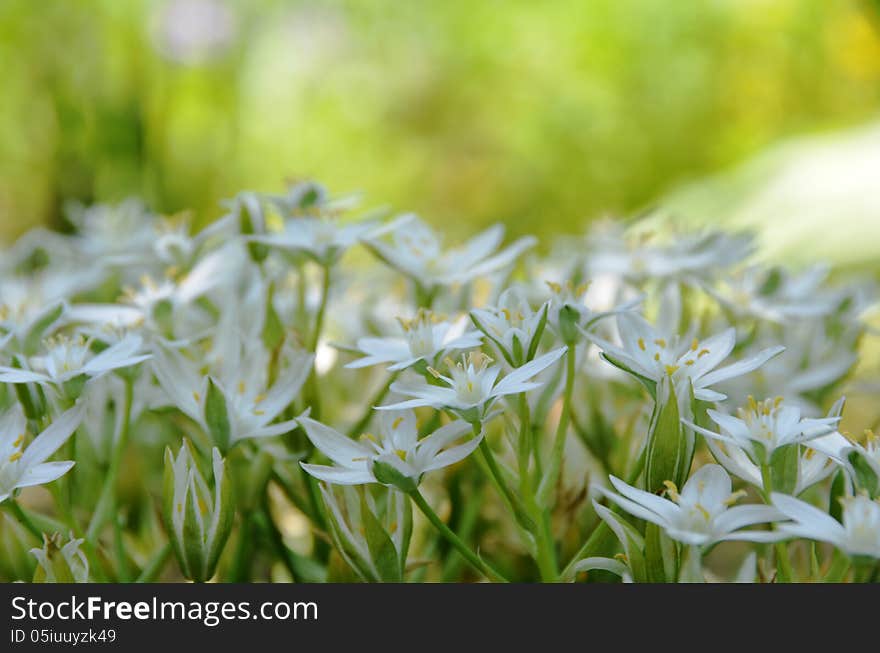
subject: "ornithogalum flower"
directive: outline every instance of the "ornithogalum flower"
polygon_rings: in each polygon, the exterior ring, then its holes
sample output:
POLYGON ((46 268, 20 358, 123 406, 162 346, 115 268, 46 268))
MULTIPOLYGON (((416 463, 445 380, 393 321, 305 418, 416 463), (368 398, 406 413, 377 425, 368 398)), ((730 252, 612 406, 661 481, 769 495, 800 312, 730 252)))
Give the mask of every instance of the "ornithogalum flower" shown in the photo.
POLYGON ((378 482, 408 491, 417 487, 425 473, 454 464, 469 455, 480 443, 479 437, 455 444, 473 429, 471 425, 462 420, 450 422, 419 441, 415 414, 411 411, 387 411, 380 414, 380 435, 365 434, 360 441, 354 440, 307 416, 298 418, 311 442, 333 462, 333 466, 302 463, 302 467, 312 476, 330 483, 350 485, 378 482))
POLYGON ((403 337, 365 337, 357 340, 357 349, 365 356, 346 365, 347 368, 359 368, 373 365, 391 363, 387 370, 394 371, 403 370, 422 361, 427 365, 436 365, 438 360, 449 352, 477 347, 482 344, 482 337, 475 331, 466 330, 467 322, 463 319, 449 321, 421 309, 413 319, 398 319, 403 332, 403 337))
POLYGON ((432 369, 431 373, 445 385, 434 385, 423 382, 396 382, 390 387, 393 392, 414 398, 389 405, 376 407, 381 410, 405 409, 426 406, 451 410, 473 424, 485 418, 489 410, 500 397, 530 391, 542 385, 530 380, 565 355, 567 348, 563 347, 543 355, 508 373, 499 381, 501 366, 491 364, 491 359, 480 352, 471 352, 458 363, 447 361, 448 376, 432 369))
POLYGON ((828 514, 803 501, 790 496, 774 492, 771 497, 774 505, 791 521, 778 524, 779 531, 791 537, 798 537, 830 543, 848 555, 880 558, 880 503, 865 496, 850 497, 843 500, 842 524, 828 514))
POLYGON ((232 337, 228 342, 224 338, 216 354, 223 363, 211 374, 204 374, 197 362, 174 350, 161 348, 157 349, 153 363, 153 369, 157 379, 172 403, 203 427, 213 438, 215 444, 225 451, 243 439, 274 436, 288 432, 296 425, 295 419, 272 423, 298 394, 311 370, 313 355, 285 345, 279 355, 279 373, 271 385, 268 375, 269 352, 254 344, 247 350, 243 341, 232 337))
POLYGON ((48 483, 62 476, 73 467, 74 461, 46 462, 46 460, 62 446, 78 427, 83 418, 85 405, 81 402, 54 419, 51 425, 29 443, 25 443, 27 438, 25 417, 17 404, 0 418, 0 502, 6 500, 16 489, 48 483))
POLYGON ((512 264, 521 253, 535 244, 535 239, 530 237, 523 238, 497 252, 505 231, 503 225, 496 225, 479 234, 460 247, 444 249, 440 235, 413 214, 407 214, 364 238, 364 243, 381 259, 411 278, 426 290, 458 283, 463 283, 498 271, 512 264), (390 232, 390 244, 381 239, 390 232))
POLYGON ((37 560, 38 565, 33 580, 37 583, 89 583, 89 563, 84 553, 80 548, 84 541, 82 538, 76 539, 71 534, 66 544, 59 533, 55 533, 51 537, 44 535, 44 542, 42 548, 33 548, 29 551, 37 560))
POLYGON ((217 448, 212 448, 213 489, 208 483, 195 462, 189 443, 185 439, 176 459, 169 447, 165 449, 164 514, 175 553, 185 576, 193 581, 204 582, 211 578, 230 531, 234 514, 231 481, 226 473, 225 462, 217 448))
POLYGON ((643 317, 629 313, 622 313, 617 316, 617 323, 622 345, 618 346, 596 337, 591 337, 600 347, 606 360, 652 385, 656 384, 662 376, 670 376, 673 380, 677 397, 682 398, 689 396, 691 384, 695 399, 713 402, 724 400, 726 395, 710 388, 715 384, 753 371, 784 350, 783 346, 770 347, 747 359, 722 367, 718 367, 731 353, 736 342, 735 328, 729 328, 702 341, 696 338, 690 340, 658 333, 643 317))
POLYGON ((97 353, 93 350, 91 340, 82 335, 72 337, 58 336, 45 341, 45 351, 42 355, 31 357, 28 361, 29 370, 5 366, 0 366, 0 382, 9 383, 35 383, 60 386, 79 377, 90 378, 97 377, 111 371, 135 365, 150 358, 149 354, 140 353, 143 347, 143 339, 138 334, 130 333, 114 344, 97 353))
POLYGON ((599 488, 609 498, 633 516, 657 524, 673 539, 688 545, 705 546, 719 541, 736 540, 767 542, 781 539, 778 533, 765 531, 741 530, 748 526, 772 521, 781 518, 781 513, 772 507, 764 505, 744 505, 731 507, 741 494, 732 492, 731 478, 722 467, 712 464, 701 467, 687 482, 679 493, 672 483, 667 484, 667 499, 631 486, 614 476, 610 476, 611 483, 618 493, 599 488))
POLYGON ((753 461, 759 464, 768 463, 772 455, 777 449, 791 445, 801 444, 834 432, 841 417, 803 418, 799 407, 786 405, 781 397, 759 402, 750 397, 749 406, 739 409, 739 418, 710 409, 707 411, 710 418, 719 426, 720 432, 711 431, 684 420, 688 426, 707 437, 744 449, 753 461))
POLYGON ((536 351, 548 319, 548 313, 551 303, 548 299, 537 311, 532 309, 522 289, 513 286, 501 293, 496 304, 486 308, 472 310, 470 314, 473 322, 499 349, 507 361, 512 365, 521 365, 531 359, 536 351))

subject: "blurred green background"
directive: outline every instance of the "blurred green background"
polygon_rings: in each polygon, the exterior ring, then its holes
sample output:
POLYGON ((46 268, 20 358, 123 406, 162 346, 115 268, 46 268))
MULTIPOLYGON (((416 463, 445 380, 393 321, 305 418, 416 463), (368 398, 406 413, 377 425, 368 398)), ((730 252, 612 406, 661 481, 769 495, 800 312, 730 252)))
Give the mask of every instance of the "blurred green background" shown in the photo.
MULTIPOLYGON (((835 204, 833 178, 829 197, 810 197, 807 206, 821 211, 813 243, 829 218, 853 225, 854 234, 880 226, 880 172, 878 131, 874 125, 880 106, 880 3, 875 0, 686 0, 503 1, 445 0, 441 2, 228 0, 1 0, 0 17, 0 236, 6 241, 36 222, 59 225, 65 200, 106 201, 138 195, 162 213, 192 208, 202 223, 220 215, 218 201, 242 189, 279 190, 289 178, 321 179, 334 191, 363 190, 366 205, 418 211, 430 221, 468 232, 493 221, 505 221, 513 232, 547 234, 580 230, 586 220, 609 214, 629 215, 662 201, 695 221, 753 224, 796 220, 801 189, 829 180, 824 167, 843 160, 839 181, 860 172, 863 184, 845 194, 862 202, 853 209, 835 204), (785 186, 791 204, 744 201, 804 157, 804 147, 813 152, 820 169, 785 186), (823 142, 766 156, 720 179, 705 181, 771 147, 807 135, 819 135, 823 142), (859 155, 837 147, 856 139, 859 155)), ((829 256, 849 261, 835 245, 829 256)), ((877 259, 876 246, 862 257, 877 259)))

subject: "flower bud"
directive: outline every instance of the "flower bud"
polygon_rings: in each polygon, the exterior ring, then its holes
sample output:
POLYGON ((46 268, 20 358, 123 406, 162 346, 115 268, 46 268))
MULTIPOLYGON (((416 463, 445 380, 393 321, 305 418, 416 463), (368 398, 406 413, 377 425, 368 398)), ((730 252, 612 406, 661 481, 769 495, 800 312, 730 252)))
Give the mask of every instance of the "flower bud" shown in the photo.
POLYGON ((559 311, 559 330, 560 336, 564 344, 571 346, 576 344, 580 335, 578 327, 580 319, 580 314, 576 309, 566 303, 559 311))
POLYGON ((209 486, 195 462, 189 445, 186 439, 176 459, 169 448, 165 449, 164 516, 174 550, 182 571, 187 578, 197 582, 208 581, 214 574, 216 565, 230 532, 234 513, 231 482, 226 473, 225 462, 216 446, 212 449, 213 489, 209 486))
POLYGON ((675 391, 674 384, 669 376, 663 376, 658 383, 655 406, 651 419, 646 447, 645 470, 645 490, 655 493, 663 489, 665 481, 671 481, 680 488, 687 479, 693 453, 693 435, 686 431, 680 421, 678 400, 675 391))
POLYGON ((89 565, 86 556, 80 549, 83 539, 74 539, 72 533, 67 544, 62 544, 63 540, 60 534, 55 533, 51 537, 44 535, 44 543, 42 548, 34 548, 29 551, 36 557, 38 564, 33 579, 34 583, 84 583, 89 582, 89 565))
POLYGON ((330 531, 334 544, 347 564, 367 582, 402 582, 412 530, 412 508, 408 496, 392 488, 385 490, 385 501, 379 504, 368 491, 361 487, 341 486, 342 499, 341 503, 332 488, 322 484, 321 490, 329 519, 330 531))

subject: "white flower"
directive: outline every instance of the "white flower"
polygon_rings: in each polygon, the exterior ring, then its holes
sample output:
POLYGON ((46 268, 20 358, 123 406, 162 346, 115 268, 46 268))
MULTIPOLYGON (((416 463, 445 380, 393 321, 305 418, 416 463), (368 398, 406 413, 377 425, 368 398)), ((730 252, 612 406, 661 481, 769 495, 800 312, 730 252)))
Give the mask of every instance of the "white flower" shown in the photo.
POLYGON ((728 540, 741 540, 757 542, 768 542, 780 539, 777 532, 739 530, 748 526, 780 519, 781 514, 771 506, 761 505, 747 505, 730 507, 741 494, 733 493, 730 475, 719 465, 710 464, 702 467, 686 482, 680 494, 671 483, 666 483, 670 500, 631 486, 614 476, 610 476, 611 483, 620 494, 599 488, 605 495, 635 517, 649 521, 662 527, 671 538, 686 544, 700 546, 728 540))
POLYGON ((73 238, 80 252, 90 261, 101 265, 118 266, 147 265, 154 260, 153 247, 155 240, 155 232, 154 227, 155 215, 147 210, 139 200, 129 199, 115 205, 100 204, 89 207, 77 207, 67 216, 77 229, 77 235, 73 238))
POLYGON ((842 524, 826 513, 801 500, 779 493, 773 493, 771 497, 774 505, 787 517, 793 521, 778 524, 779 531, 791 537, 800 537, 830 543, 848 555, 880 558, 880 503, 863 496, 850 497, 843 500, 842 524))
POLYGON ((508 266, 524 251, 535 244, 535 239, 530 237, 522 238, 501 251, 497 251, 505 232, 503 225, 496 225, 479 234, 462 246, 456 248, 444 249, 439 234, 413 214, 408 214, 370 235, 364 242, 379 258, 413 279, 426 291, 435 287, 468 282, 478 277, 485 276, 508 266), (391 232, 391 244, 379 240, 387 232, 391 232))
POLYGON ((89 564, 86 556, 80 548, 85 539, 80 538, 76 540, 71 532, 67 544, 61 545, 62 537, 57 533, 50 537, 44 536, 44 543, 42 548, 32 548, 29 552, 37 558, 38 568, 34 577, 35 582, 58 583, 87 583, 89 574, 89 564))
POLYGON ((719 231, 706 231, 690 234, 677 233, 666 243, 647 241, 643 238, 629 238, 619 229, 614 228, 603 233, 596 232, 590 240, 592 254, 588 259, 590 274, 611 273, 639 282, 648 279, 682 279, 692 281, 708 278, 718 270, 724 269, 746 258, 753 251, 753 237, 747 234, 729 234, 719 231))
POLYGON ((47 340, 45 344, 45 353, 41 356, 34 356, 28 360, 30 369, 19 369, 0 365, 0 382, 9 383, 29 383, 33 382, 45 385, 61 385, 80 376, 94 378, 111 371, 135 365, 150 358, 150 354, 140 354, 144 340, 137 334, 129 333, 116 343, 96 354, 92 348, 92 341, 81 335, 72 337, 57 336, 47 340))
MULTIPOLYGON (((750 458, 748 453, 742 448, 729 442, 725 442, 708 437, 705 442, 715 458, 727 471, 759 489, 763 489, 763 480, 760 467, 750 458)), ((812 448, 813 440, 798 453, 797 466, 797 477, 793 494, 798 495, 826 478, 836 470, 838 466, 834 459, 812 448)))
POLYGON ((304 252, 320 263, 329 264, 336 260, 362 237, 375 227, 375 222, 346 223, 337 218, 319 217, 287 218, 282 231, 250 236, 247 240, 290 251, 304 252))
POLYGON ((0 279, 0 327, 11 337, 15 337, 22 346, 26 337, 33 334, 38 339, 60 321, 67 300, 77 293, 95 285, 101 277, 93 270, 85 271, 81 270, 53 268, 53 269, 29 276, 11 276, 0 279))
POLYGON ((739 447, 745 450, 753 461, 763 464, 769 462, 773 452, 782 447, 805 443, 813 439, 832 433, 841 417, 803 418, 799 407, 785 405, 782 398, 757 402, 750 396, 748 408, 739 408, 739 418, 710 409, 706 413, 721 428, 718 433, 698 426, 686 420, 682 420, 689 427, 709 438, 739 447))
POLYGON ((458 420, 446 424, 419 441, 415 412, 409 411, 387 411, 380 414, 380 438, 365 434, 360 442, 347 437, 327 426, 306 416, 298 418, 310 441, 336 465, 330 466, 301 463, 303 468, 314 477, 330 483, 348 485, 378 482, 375 473, 375 463, 382 463, 391 467, 404 477, 412 480, 417 486, 424 473, 452 465, 469 455, 480 443, 480 437, 476 437, 455 446, 450 446, 472 430, 471 425, 464 421, 458 420))
POLYGON ((420 310, 414 319, 399 319, 399 323, 404 333, 404 337, 367 337, 358 339, 356 348, 366 356, 346 365, 347 368, 357 368, 386 363, 394 363, 388 367, 389 372, 407 368, 422 360, 431 366, 447 352, 477 347, 482 344, 481 335, 474 331, 465 331, 467 323, 463 318, 453 322, 442 319, 427 311, 420 310))
POLYGON ((353 486, 339 486, 340 501, 334 488, 322 483, 319 489, 329 512, 331 536, 340 554, 353 569, 369 582, 394 581, 400 582, 403 576, 403 568, 412 531, 412 508, 408 495, 394 488, 387 488, 384 502, 377 502, 371 492, 363 492, 353 486), (366 533, 364 510, 368 511, 388 536, 397 554, 396 564, 391 564, 388 558, 380 560, 371 552, 366 533))
POLYGON ((727 396, 709 387, 715 384, 753 371, 784 350, 784 346, 770 347, 747 359, 719 368, 718 367, 731 353, 736 342, 735 328, 729 328, 702 341, 696 338, 690 340, 658 333, 643 317, 634 314, 622 313, 617 316, 618 331, 622 342, 622 348, 594 336, 590 336, 601 348, 607 361, 645 380, 656 383, 664 376, 671 376, 675 385, 676 395, 680 398, 688 397, 688 385, 692 384, 695 398, 713 402, 723 400, 727 396))
POLYGON ((529 352, 534 353, 546 322, 551 302, 547 301, 536 311, 532 310, 523 290, 518 287, 511 287, 500 294, 496 305, 482 309, 472 309, 471 314, 472 320, 482 332, 496 344, 509 362, 514 364, 528 358, 529 352))
POLYGON ((188 441, 185 439, 176 459, 170 448, 165 447, 164 512, 174 549, 184 575, 191 580, 203 582, 211 578, 231 528, 235 510, 231 493, 231 480, 226 472, 225 462, 217 448, 212 448, 211 457, 213 480, 212 489, 194 460, 188 441))
POLYGON ((830 269, 825 265, 814 265, 798 275, 776 268, 753 266, 729 277, 726 281, 726 288, 720 292, 708 285, 704 288, 723 304, 740 315, 752 315, 768 321, 783 323, 787 321, 818 317, 831 314, 844 298, 840 290, 822 288, 830 269))
POLYGON ((73 467, 74 461, 46 462, 68 439, 80 424, 84 411, 84 403, 81 402, 59 416, 25 448, 26 422, 21 409, 17 404, 0 418, 0 502, 6 500, 16 489, 48 483, 62 476, 73 467))
POLYGON ((159 348, 155 353, 153 368, 156 377, 172 403, 206 430, 212 433, 212 426, 207 411, 208 392, 213 388, 220 393, 223 400, 228 431, 222 435, 228 442, 217 442, 225 449, 246 438, 270 437, 288 432, 296 425, 295 419, 272 423, 291 403, 299 392, 310 372, 313 359, 311 354, 285 346, 280 354, 278 375, 273 384, 269 385, 268 370, 269 354, 264 348, 236 339, 220 345, 222 363, 214 376, 202 373, 199 363, 174 350, 159 348))
POLYGON ((244 257, 240 247, 233 243, 206 254, 187 272, 175 279, 165 278, 158 282, 146 274, 141 277, 139 289, 125 288, 122 300, 125 304, 76 304, 69 307, 65 316, 67 321, 131 328, 145 326, 149 331, 163 332, 166 325, 162 320, 170 320, 178 331, 181 320, 180 309, 189 306, 198 299, 212 291, 226 286, 242 275, 244 257))
POLYGON ((453 410, 470 421, 484 418, 488 409, 502 396, 527 392, 541 386, 541 383, 528 381, 554 363, 568 350, 565 346, 535 359, 509 373, 498 382, 501 366, 489 365, 490 359, 480 352, 472 352, 457 364, 448 363, 449 377, 434 370, 432 374, 447 386, 431 385, 425 382, 396 382, 390 387, 393 392, 414 398, 394 404, 377 407, 380 411, 428 406, 453 410))

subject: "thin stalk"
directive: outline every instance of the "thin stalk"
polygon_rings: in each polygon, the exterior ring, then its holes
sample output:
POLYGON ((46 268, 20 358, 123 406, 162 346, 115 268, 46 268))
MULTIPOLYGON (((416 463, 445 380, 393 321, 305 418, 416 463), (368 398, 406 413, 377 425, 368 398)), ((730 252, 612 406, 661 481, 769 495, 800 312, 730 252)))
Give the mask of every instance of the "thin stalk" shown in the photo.
POLYGON ((478 556, 453 532, 446 525, 432 509, 418 489, 414 489, 408 494, 429 521, 448 542, 479 572, 491 580, 503 582, 508 582, 506 578, 478 556))
POLYGON ((576 349, 571 345, 566 353, 566 377, 562 410, 557 428, 549 467, 539 486, 537 500, 540 505, 546 506, 560 476, 565 445, 570 420, 576 361, 576 349))
POLYGON ((43 532, 34 523, 14 499, 10 499, 0 504, 16 521, 41 542, 43 541, 43 532))
MULTIPOLYGON (((785 542, 777 542, 775 545, 777 572, 776 578, 779 582, 786 583, 792 582, 793 576, 793 571, 789 555, 788 549, 785 542)), ((772 483, 770 467, 767 463, 761 464, 761 472, 764 498, 767 503, 771 504, 772 483)))
POLYGON ((535 540, 537 551, 536 561, 542 580, 546 582, 554 582, 558 580, 558 571, 556 558, 555 543, 553 538, 549 511, 542 511, 536 501, 529 469, 529 451, 531 427, 530 412, 526 394, 522 393, 520 397, 520 431, 518 445, 518 459, 520 482, 520 491, 525 500, 527 509, 538 524, 535 540))
POLYGON ((154 582, 156 578, 160 575, 171 553, 171 544, 166 542, 153 556, 147 563, 140 574, 135 580, 136 583, 147 583, 154 582))
POLYGON ((116 489, 116 483, 129 437, 133 396, 133 382, 129 379, 125 381, 124 413, 118 441, 109 466, 95 512, 86 532, 85 539, 91 542, 96 541, 101 529, 112 513, 116 511, 117 504, 116 489))

